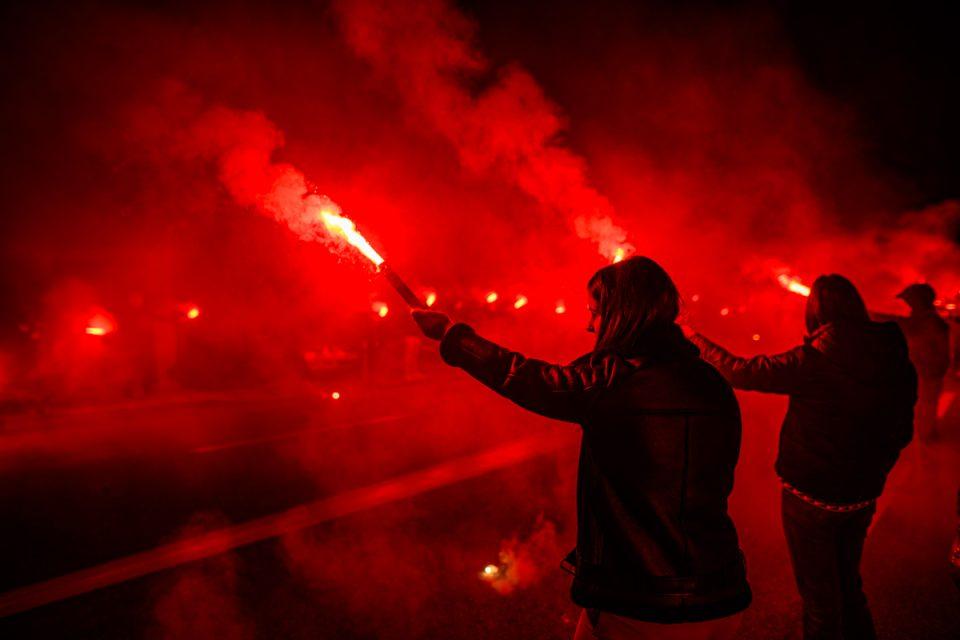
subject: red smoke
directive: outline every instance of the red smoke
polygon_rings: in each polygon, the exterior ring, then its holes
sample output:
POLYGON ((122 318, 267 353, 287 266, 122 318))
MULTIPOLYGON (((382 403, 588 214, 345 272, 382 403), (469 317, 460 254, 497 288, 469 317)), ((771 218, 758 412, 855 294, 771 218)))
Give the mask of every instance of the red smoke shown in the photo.
POLYGON ((475 44, 475 25, 443 0, 429 0, 398 4, 377 0, 337 2, 347 40, 358 54, 370 61, 378 73, 398 85, 405 100, 454 145, 463 164, 472 171, 496 171, 551 210, 573 220, 578 236, 595 241, 601 254, 612 261, 618 248, 633 249, 626 242, 626 231, 613 222, 614 209, 609 200, 589 184, 585 160, 563 144, 565 125, 558 106, 548 99, 535 79, 518 64, 494 70, 475 44), (484 88, 475 92, 471 88, 479 84, 484 88))

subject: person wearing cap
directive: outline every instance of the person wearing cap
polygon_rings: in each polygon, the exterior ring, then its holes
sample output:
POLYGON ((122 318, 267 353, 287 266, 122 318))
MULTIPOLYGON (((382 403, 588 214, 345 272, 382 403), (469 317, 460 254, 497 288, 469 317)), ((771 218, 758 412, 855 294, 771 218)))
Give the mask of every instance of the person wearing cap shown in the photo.
POLYGON ((907 340, 910 357, 918 374, 918 398, 915 410, 915 435, 922 442, 932 442, 937 436, 938 404, 945 376, 949 368, 950 352, 949 326, 939 315, 934 304, 936 295, 932 286, 925 283, 910 284, 896 296, 910 307, 910 316, 890 318, 899 324, 907 340))

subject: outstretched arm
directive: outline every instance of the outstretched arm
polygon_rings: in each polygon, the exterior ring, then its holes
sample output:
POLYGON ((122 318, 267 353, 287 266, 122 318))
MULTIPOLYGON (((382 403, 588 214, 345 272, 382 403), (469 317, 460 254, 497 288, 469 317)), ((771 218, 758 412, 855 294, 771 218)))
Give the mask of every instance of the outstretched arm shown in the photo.
POLYGON ((769 356, 763 355, 747 358, 737 356, 698 333, 693 333, 687 337, 701 350, 701 357, 713 365, 735 388, 775 393, 791 393, 799 385, 806 357, 804 347, 800 346, 781 354, 769 356))
POLYGON ((572 422, 581 422, 600 391, 609 386, 616 377, 634 366, 621 359, 605 358, 597 361, 579 360, 570 365, 562 366, 527 358, 483 338, 467 325, 443 323, 439 313, 414 311, 414 318, 427 336, 441 341, 440 354, 448 364, 461 368, 486 386, 526 409, 547 417, 572 422), (442 334, 437 328, 442 325, 442 334))

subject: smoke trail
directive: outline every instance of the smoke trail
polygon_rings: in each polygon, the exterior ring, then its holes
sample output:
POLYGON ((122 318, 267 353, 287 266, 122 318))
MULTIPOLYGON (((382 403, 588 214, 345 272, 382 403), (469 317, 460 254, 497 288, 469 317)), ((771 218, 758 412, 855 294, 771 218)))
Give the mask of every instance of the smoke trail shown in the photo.
POLYGON ((262 112, 231 109, 221 105, 205 106, 201 100, 175 84, 167 89, 168 105, 158 108, 162 114, 137 114, 140 126, 132 125, 133 134, 154 148, 165 139, 173 156, 185 159, 197 159, 216 163, 220 180, 237 204, 253 208, 285 225, 302 240, 323 243, 343 257, 357 255, 346 248, 346 243, 327 231, 320 215, 321 211, 340 215, 341 208, 327 196, 316 193, 303 172, 292 164, 274 161, 274 156, 285 144, 283 133, 262 112))
POLYGON ((394 80, 407 102, 455 146, 463 165, 474 172, 493 171, 505 176, 544 206, 573 218, 576 234, 597 243, 599 252, 609 259, 634 249, 626 241, 626 232, 613 222, 614 209, 608 199, 588 183, 584 159, 563 145, 564 123, 558 107, 546 97, 534 78, 520 66, 512 65, 494 71, 474 43, 474 25, 444 0, 422 0, 400 4, 377 0, 341 1, 336 3, 347 41, 357 54, 370 62, 376 70, 394 80), (472 89, 495 71, 495 80, 477 92, 472 89))
MULTIPOLYGON (((236 553, 228 553, 177 570, 171 577, 172 582, 157 599, 153 613, 158 627, 156 637, 171 640, 186 638, 229 638, 237 640, 245 640, 255 638, 254 624, 244 616, 237 593, 236 553)), ((188 539, 224 525, 226 521, 222 515, 211 513, 200 513, 193 516, 189 524, 184 527, 178 537, 188 539)))

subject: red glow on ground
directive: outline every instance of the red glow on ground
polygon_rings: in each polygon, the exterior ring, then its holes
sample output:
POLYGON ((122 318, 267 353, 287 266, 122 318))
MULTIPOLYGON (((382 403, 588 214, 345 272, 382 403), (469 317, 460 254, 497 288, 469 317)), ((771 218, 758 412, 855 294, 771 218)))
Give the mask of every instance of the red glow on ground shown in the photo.
POLYGON ((380 318, 384 318, 388 315, 389 311, 387 304, 383 302, 377 301, 372 304, 372 309, 380 318))
POLYGON ((515 309, 519 309, 527 305, 529 301, 527 297, 523 295, 518 295, 515 300, 514 305, 513 305, 515 309))
POLYGON ((436 302, 437 298, 437 294, 431 291, 426 293, 424 297, 425 303, 428 307, 432 307, 436 302))
POLYGON ((728 307, 724 307, 719 310, 720 315, 725 317, 729 315, 730 313, 730 308, 728 307))
POLYGON ((753 334, 752 339, 752 340, 756 342, 760 341, 761 337, 759 334, 753 334))
POLYGON ((614 255, 612 259, 612 263, 617 263, 623 260, 626 256, 626 250, 622 247, 618 247, 616 250, 614 255))
POLYGON ((99 336, 105 336, 116 330, 116 323, 112 316, 103 311, 95 313, 88 321, 84 332, 88 335, 99 336))
POLYGON ((566 307, 563 301, 561 300, 560 300, 556 302, 555 309, 555 313, 558 314, 564 314, 566 311, 566 307))
POLYGON ((499 296, 498 295, 495 291, 492 291, 487 294, 485 298, 486 302, 491 304, 497 301, 499 296))

